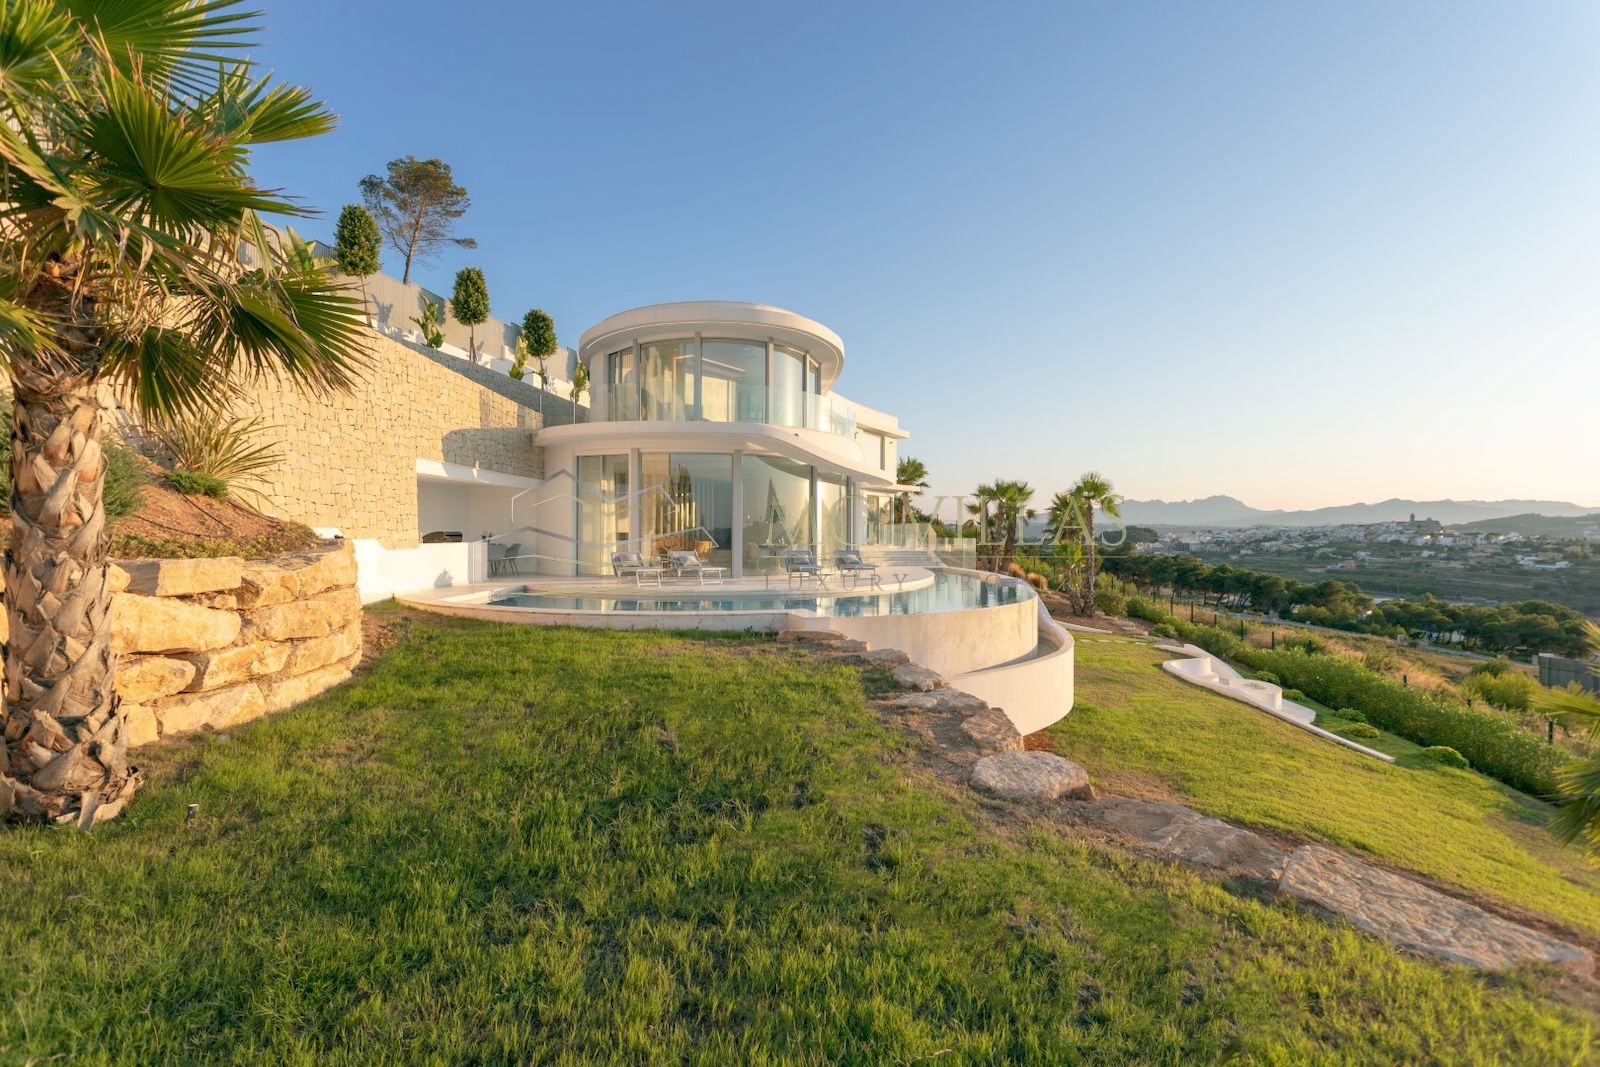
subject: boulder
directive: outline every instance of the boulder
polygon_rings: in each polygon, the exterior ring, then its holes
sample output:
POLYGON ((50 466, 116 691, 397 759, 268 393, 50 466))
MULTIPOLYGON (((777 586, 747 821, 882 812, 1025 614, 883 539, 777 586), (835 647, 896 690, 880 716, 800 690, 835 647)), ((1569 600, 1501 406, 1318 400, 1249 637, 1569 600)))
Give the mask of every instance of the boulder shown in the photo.
POLYGON ((233 644, 240 632, 240 617, 234 613, 204 608, 168 598, 118 593, 112 597, 111 614, 113 648, 119 653, 204 651, 233 644))
POLYGON ((340 662, 296 676, 285 676, 260 683, 265 702, 265 712, 276 712, 303 702, 351 678, 351 671, 340 662))
POLYGON ((888 668, 900 667, 910 664, 910 656, 904 652, 894 649, 866 650, 855 654, 855 658, 861 663, 869 667, 888 668))
POLYGON ((358 619, 360 612, 360 597, 356 589, 352 587, 322 593, 310 598, 250 609, 244 613, 243 639, 247 641, 280 640, 326 637, 358 619))
POLYGON ((1024 748, 1023 737, 1001 709, 987 709, 963 720, 960 725, 961 732, 970 741, 977 752, 984 756, 1006 752, 1022 752, 1024 748))
POLYGON ((1356 927, 1384 938, 1412 953, 1490 970, 1508 969, 1526 963, 1554 964, 1578 975, 1588 975, 1594 967, 1590 954, 1581 947, 1493 915, 1472 904, 1445 895, 1408 878, 1359 861, 1322 845, 1298 848, 1287 860, 1279 885, 1280 893, 1345 917, 1356 927))
POLYGON ((945 688, 948 684, 940 674, 925 667, 912 663, 907 663, 894 668, 892 674, 895 682, 902 687, 924 692, 945 688))
POLYGON ((132 560, 119 563, 128 576, 127 591, 148 596, 181 596, 231 590, 240 585, 244 562, 240 557, 132 560))
POLYGON ((293 647, 283 643, 263 641, 246 644, 185 656, 195 669, 192 681, 187 687, 191 692, 216 689, 283 670, 293 647))
POLYGON ((1120 835, 1176 861, 1265 884, 1274 884, 1281 874, 1288 853, 1251 832, 1205 816, 1183 805, 1123 798, 1107 798, 1086 806, 1076 814, 1087 823, 1120 835))
POLYGON ((196 672, 195 664, 184 659, 152 655, 124 657, 118 664, 115 679, 115 689, 126 702, 137 704, 159 699, 182 691, 188 687, 196 672))
POLYGON ((206 726, 220 729, 259 717, 266 710, 261 689, 253 681, 200 693, 181 694, 170 698, 160 704, 157 711, 161 724, 163 737, 192 732, 206 726))
POLYGON ((1081 796, 1091 791, 1088 774, 1084 768, 1052 753, 1040 751, 998 753, 978 760, 973 769, 971 783, 975 789, 1001 799, 1015 801, 1051 801, 1066 796, 1081 796))

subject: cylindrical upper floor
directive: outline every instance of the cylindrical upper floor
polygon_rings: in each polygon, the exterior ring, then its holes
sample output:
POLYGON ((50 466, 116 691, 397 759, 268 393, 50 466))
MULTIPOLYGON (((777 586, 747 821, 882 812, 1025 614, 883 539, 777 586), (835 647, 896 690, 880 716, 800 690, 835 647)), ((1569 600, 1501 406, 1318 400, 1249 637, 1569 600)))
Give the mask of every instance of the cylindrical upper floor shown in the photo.
POLYGON ((696 301, 653 305, 618 313, 583 332, 578 355, 589 370, 593 418, 605 421, 683 421, 750 422, 817 429, 848 436, 854 434, 854 417, 848 405, 827 395, 843 367, 843 344, 838 335, 819 323, 783 309, 766 305, 721 301, 696 301))

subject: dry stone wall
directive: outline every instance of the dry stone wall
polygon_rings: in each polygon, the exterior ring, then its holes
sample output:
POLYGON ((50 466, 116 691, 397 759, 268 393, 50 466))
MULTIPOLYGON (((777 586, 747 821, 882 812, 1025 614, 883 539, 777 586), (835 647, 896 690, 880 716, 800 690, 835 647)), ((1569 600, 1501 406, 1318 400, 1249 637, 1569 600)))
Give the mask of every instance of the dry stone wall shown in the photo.
POLYGON ((533 405, 537 390, 499 374, 478 382, 469 363, 434 353, 373 333, 368 340, 373 364, 351 392, 321 396, 305 393, 288 383, 265 381, 248 388, 234 409, 241 417, 258 416, 272 428, 262 437, 286 456, 265 490, 264 511, 314 527, 336 527, 348 538, 376 538, 389 548, 414 546, 418 537, 416 460, 425 459, 530 478, 543 478, 543 450, 532 443, 541 418, 533 405))
POLYGON ((127 561, 113 568, 112 642, 120 657, 115 686, 127 710, 130 747, 201 729, 231 727, 296 704, 348 679, 361 654, 362 637, 354 555, 347 541, 334 547, 249 562, 239 558, 127 561))

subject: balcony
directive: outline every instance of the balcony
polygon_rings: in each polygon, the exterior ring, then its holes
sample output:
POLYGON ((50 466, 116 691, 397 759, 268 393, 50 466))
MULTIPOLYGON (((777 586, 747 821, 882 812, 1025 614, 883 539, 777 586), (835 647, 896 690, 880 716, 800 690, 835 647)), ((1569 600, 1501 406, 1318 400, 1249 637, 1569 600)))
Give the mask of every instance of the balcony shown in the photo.
POLYGON ((590 422, 652 422, 719 423, 742 422, 816 430, 848 439, 855 437, 857 422, 855 407, 842 397, 774 386, 751 386, 707 378, 697 406, 694 397, 671 393, 654 395, 626 385, 620 388, 596 384, 591 387, 590 422))

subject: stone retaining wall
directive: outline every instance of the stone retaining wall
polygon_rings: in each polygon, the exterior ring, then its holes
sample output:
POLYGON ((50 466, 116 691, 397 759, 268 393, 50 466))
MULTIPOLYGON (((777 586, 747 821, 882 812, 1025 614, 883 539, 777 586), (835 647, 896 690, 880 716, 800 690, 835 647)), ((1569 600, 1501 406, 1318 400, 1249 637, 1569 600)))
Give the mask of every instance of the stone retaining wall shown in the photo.
POLYGON ((300 703, 348 679, 362 652, 362 635, 354 555, 347 541, 334 547, 249 562, 238 558, 128 561, 113 567, 112 642, 120 656, 116 684, 128 714, 129 745, 136 746, 210 726, 221 730, 300 703))

